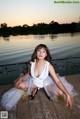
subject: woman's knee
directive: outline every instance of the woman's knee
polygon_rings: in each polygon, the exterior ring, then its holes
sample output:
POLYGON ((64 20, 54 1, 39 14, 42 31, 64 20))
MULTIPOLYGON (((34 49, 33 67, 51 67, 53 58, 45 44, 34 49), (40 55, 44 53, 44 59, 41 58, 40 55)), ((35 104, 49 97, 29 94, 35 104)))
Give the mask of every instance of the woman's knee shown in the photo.
POLYGON ((18 86, 18 88, 23 90, 27 90, 27 88, 26 84, 22 83, 21 82, 18 86))
POLYGON ((25 88, 26 87, 24 83, 20 83, 19 86, 20 87, 25 88))

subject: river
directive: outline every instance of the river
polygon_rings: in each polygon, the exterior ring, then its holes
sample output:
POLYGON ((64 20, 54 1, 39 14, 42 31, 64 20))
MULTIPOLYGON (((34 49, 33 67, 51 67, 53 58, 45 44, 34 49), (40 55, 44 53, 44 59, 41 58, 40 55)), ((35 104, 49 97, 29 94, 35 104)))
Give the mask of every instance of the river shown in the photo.
POLYGON ((23 62, 28 61, 30 59, 31 55, 32 54, 34 49, 37 45, 42 43, 47 45, 49 49, 53 59, 57 59, 61 58, 70 57, 70 56, 75 57, 80 56, 80 33, 76 33, 72 34, 68 33, 63 33, 65 34, 55 34, 39 35, 22 35, 14 36, 4 37, 0 37, 0 65, 5 64, 9 64, 23 62))

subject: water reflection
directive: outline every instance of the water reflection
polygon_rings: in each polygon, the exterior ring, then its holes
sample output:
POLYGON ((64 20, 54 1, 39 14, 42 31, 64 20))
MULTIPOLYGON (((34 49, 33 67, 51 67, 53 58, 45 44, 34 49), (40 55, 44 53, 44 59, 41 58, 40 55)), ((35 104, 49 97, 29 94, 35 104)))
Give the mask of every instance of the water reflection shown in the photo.
POLYGON ((64 33, 66 34, 52 34, 38 35, 40 34, 36 35, 22 35, 6 37, 0 37, 0 64, 4 64, 20 62, 24 62, 26 59, 26 61, 30 59, 31 54, 36 46, 39 44, 46 44, 50 50, 50 52, 53 58, 64 58, 68 56, 80 56, 80 33, 78 34, 79 33, 72 34, 66 33, 68 34, 64 33), (10 42, 7 42, 8 41, 10 42))
POLYGON ((3 37, 3 40, 8 41, 10 40, 9 37, 3 37))
POLYGON ((75 33, 77 34, 73 33, 69 34, 73 37, 79 35, 80 35, 80 32, 75 33))
POLYGON ((50 33, 49 38, 53 41, 55 41, 53 40, 57 38, 57 35, 51 34, 50 33))
POLYGON ((33 35, 34 37, 34 39, 39 40, 44 40, 45 39, 47 35, 33 35))

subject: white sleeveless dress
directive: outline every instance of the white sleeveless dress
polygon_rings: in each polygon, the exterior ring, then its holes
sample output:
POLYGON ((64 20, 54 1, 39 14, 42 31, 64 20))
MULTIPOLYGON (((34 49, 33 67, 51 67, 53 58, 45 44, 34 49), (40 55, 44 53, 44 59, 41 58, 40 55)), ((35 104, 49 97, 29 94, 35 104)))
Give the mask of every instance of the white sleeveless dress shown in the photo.
POLYGON ((35 59, 35 62, 32 63, 31 68, 31 74, 33 82, 37 87, 42 88, 44 87, 44 81, 48 76, 48 70, 49 62, 47 60, 43 70, 40 75, 41 76, 36 77, 34 74, 34 70, 36 61, 35 59))
MULTIPOLYGON (((56 95, 58 90, 60 90, 56 84, 54 80, 49 74, 49 64, 50 64, 47 60, 46 63, 42 72, 39 77, 36 77, 34 74, 34 70, 36 61, 35 59, 35 62, 32 62, 31 69, 31 77, 30 78, 31 82, 29 83, 31 83, 29 88, 32 88, 31 89, 36 86, 39 88, 44 88, 44 90, 45 90, 47 95, 51 98, 55 97, 53 96, 56 95)), ((64 76, 60 76, 58 73, 57 75, 65 87, 72 96, 76 96, 77 94, 77 92, 75 91, 73 86, 68 82, 66 80, 64 76)), ((29 90, 29 93, 27 94, 31 94, 30 89, 29 90)))
MULTIPOLYGON (((34 69, 36 61, 36 59, 34 63, 33 61, 31 64, 31 76, 27 77, 29 78, 24 78, 25 85, 26 84, 28 85, 28 89, 27 91, 28 95, 31 95, 33 88, 38 87, 38 89, 43 88, 44 88, 45 91, 48 97, 49 96, 51 98, 53 98, 56 93, 58 89, 60 90, 57 86, 56 84, 49 74, 49 70, 48 72, 49 67, 49 63, 47 60, 46 63, 42 72, 40 76, 38 77, 37 78, 34 74, 34 69)), ((17 87, 14 87, 12 88, 3 94, 2 98, 0 102, 0 103, 4 108, 4 109, 8 111, 15 108, 17 103, 20 99, 22 96, 24 92, 24 91, 21 90, 16 88, 17 87)), ((65 80, 65 77, 62 77, 58 75, 59 79, 61 80, 63 84, 71 95, 74 96, 78 95, 77 94, 72 85, 65 80)))

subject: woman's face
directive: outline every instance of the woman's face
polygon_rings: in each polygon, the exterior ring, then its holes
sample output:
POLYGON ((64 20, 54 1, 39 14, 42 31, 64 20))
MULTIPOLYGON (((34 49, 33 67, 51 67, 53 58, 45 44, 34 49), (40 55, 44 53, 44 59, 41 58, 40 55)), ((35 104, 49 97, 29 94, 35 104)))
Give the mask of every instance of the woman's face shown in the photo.
POLYGON ((47 53, 45 49, 46 48, 40 48, 42 49, 38 49, 37 52, 37 58, 41 60, 41 59, 45 59, 46 55, 47 57, 47 53))

